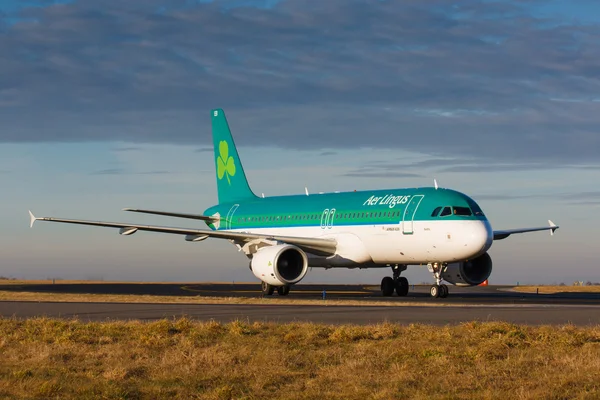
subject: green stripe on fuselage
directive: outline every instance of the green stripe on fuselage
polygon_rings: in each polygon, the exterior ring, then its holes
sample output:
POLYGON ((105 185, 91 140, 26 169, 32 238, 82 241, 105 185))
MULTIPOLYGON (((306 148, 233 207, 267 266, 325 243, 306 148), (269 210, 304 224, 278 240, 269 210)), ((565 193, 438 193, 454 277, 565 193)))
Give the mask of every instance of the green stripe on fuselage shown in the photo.
POLYGON ((246 229, 300 227, 320 227, 325 220, 334 226, 359 225, 396 224, 403 221, 406 211, 406 220, 420 221, 433 220, 485 220, 485 216, 480 214, 468 216, 450 215, 442 217, 432 217, 432 211, 438 207, 451 206, 468 207, 474 211, 481 211, 477 204, 469 197, 462 193, 449 189, 418 188, 414 189, 397 189, 333 193, 267 197, 236 204, 220 204, 207 209, 203 215, 213 215, 217 213, 228 222, 219 224, 219 229, 246 229), (328 213, 332 220, 323 218, 324 213, 328 213), (411 216, 417 203, 416 212, 411 216))

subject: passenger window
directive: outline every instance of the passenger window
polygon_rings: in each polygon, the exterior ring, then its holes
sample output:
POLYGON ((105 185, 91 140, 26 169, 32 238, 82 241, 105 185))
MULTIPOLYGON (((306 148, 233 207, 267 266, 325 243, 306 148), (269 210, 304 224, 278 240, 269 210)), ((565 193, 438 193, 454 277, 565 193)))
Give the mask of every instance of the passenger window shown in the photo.
POLYGON ((467 207, 453 207, 453 209, 454 215, 465 216, 471 216, 472 214, 471 209, 467 207))
POLYGON ((443 207, 438 207, 432 212, 431 216, 433 217, 437 217, 442 208, 443 207))
POLYGON ((451 208, 449 207, 444 207, 444 208, 440 214, 441 217, 451 215, 452 211, 451 213, 451 208))

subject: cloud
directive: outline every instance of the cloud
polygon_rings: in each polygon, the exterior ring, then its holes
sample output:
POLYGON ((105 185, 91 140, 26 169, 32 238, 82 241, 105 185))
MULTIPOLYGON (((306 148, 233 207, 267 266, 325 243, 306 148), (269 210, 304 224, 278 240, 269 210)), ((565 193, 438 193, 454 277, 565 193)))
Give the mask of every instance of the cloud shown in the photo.
POLYGON ((130 174, 137 175, 161 175, 170 174, 173 172, 162 170, 143 171, 139 172, 129 172, 121 168, 111 168, 95 171, 90 173, 90 175, 132 175, 130 174))
POLYGON ((422 177, 422 175, 414 173, 402 172, 390 172, 383 174, 378 172, 372 171, 365 171, 357 170, 353 171, 340 175, 348 177, 371 178, 409 178, 422 177))
POLYGON ((600 170, 600 165, 581 165, 573 164, 557 165, 551 161, 538 161, 530 160, 526 162, 515 162, 511 163, 501 160, 490 160, 489 158, 477 157, 464 157, 459 159, 443 158, 428 158, 416 161, 378 161, 366 163, 363 167, 383 172, 394 170, 410 170, 419 171, 421 170, 434 171, 441 173, 482 173, 516 171, 527 171, 561 169, 569 169, 586 171, 600 170))
POLYGON ((521 194, 517 195, 509 194, 501 194, 495 193, 497 194, 488 194, 474 195, 472 196, 475 200, 480 201, 508 201, 524 199, 533 198, 544 198, 548 197, 547 195, 529 194, 521 194))
POLYGON ((562 198, 566 200, 588 201, 592 201, 599 202, 600 200, 600 191, 585 191, 587 192, 566 193, 562 194, 562 198))
POLYGON ((334 151, 325 151, 319 154, 319 155, 324 157, 327 156, 337 155, 338 153, 334 151))
POLYGON ((119 152, 127 152, 138 151, 142 149, 141 147, 137 146, 128 146, 124 147, 121 147, 113 148, 112 151, 119 152))
POLYGON ((208 110, 216 106, 226 109, 240 145, 268 145, 295 149, 346 148, 397 148, 437 156, 468 157, 507 163, 552 162, 556 165, 600 163, 597 115, 600 86, 600 24, 539 12, 540 1, 493 2, 473 0, 456 4, 435 0, 412 2, 329 0, 325 2, 294 0, 267 2, 202 2, 141 0, 135 2, 82 0, 71 3, 18 9, 18 22, 0 28, 0 118, 5 123, 0 133, 0 142, 38 142, 114 140, 135 143, 172 143, 205 146, 211 143, 208 110))
POLYGON ((566 204, 585 205, 590 205, 600 204, 600 191, 590 191, 588 192, 573 192, 551 193, 523 193, 515 194, 497 193, 474 195, 473 198, 477 200, 497 200, 506 201, 524 199, 530 199, 535 198, 555 201, 559 201, 566 204))
POLYGON ((118 175, 125 174, 124 170, 119 168, 108 168, 110 169, 106 169, 95 171, 90 173, 90 175, 118 175))
POLYGON ((163 175, 170 174, 173 172, 162 170, 155 170, 151 171, 138 172, 135 174, 144 175, 163 175))
POLYGON ((576 206, 580 206, 591 207, 589 206, 595 207, 600 206, 600 199, 599 199, 595 201, 594 200, 582 201, 578 201, 570 203, 569 204, 569 205, 576 206))

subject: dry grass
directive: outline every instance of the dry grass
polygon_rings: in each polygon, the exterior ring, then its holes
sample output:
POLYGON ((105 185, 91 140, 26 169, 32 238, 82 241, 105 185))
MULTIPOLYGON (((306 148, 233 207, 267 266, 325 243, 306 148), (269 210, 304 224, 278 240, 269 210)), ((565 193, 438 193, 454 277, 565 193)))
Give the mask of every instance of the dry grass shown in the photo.
POLYGON ((535 286, 532 285, 528 286, 517 286, 512 289, 519 292, 536 293, 536 290, 539 290, 539 293, 547 294, 564 293, 600 293, 600 286, 557 286, 543 285, 535 286))
POLYGON ((270 398, 301 399, 381 399, 402 398, 427 399, 600 399, 600 327, 526 327, 503 323, 470 323, 458 326, 438 327, 420 325, 404 326, 389 324, 366 326, 333 326, 304 323, 282 325, 238 322, 223 324, 212 322, 193 322, 186 319, 148 323, 136 322, 86 323, 75 321, 45 319, 20 320, 0 318, 0 399, 94 398, 111 399, 260 399, 270 398))
POLYGON ((146 295, 83 294, 53 293, 44 293, 20 291, 0 291, 0 301, 73 302, 110 302, 123 303, 196 304, 247 304, 264 305, 268 304, 289 305, 349 306, 388 306, 392 307, 405 306, 428 306, 432 307, 449 306, 455 307, 466 306, 473 306, 473 304, 460 304, 421 302, 406 302, 399 298, 392 300, 367 300, 335 299, 337 300, 301 299, 274 296, 262 298, 258 295, 254 297, 224 297, 198 296, 168 296, 146 295))

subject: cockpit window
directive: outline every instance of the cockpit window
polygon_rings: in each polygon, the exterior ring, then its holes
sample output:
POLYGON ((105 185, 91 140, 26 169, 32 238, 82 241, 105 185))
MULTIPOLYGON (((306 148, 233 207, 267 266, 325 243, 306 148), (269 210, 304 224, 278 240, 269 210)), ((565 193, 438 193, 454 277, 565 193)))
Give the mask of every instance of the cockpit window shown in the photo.
POLYGON ((472 214, 471 209, 467 207, 461 207, 455 206, 454 208, 453 206, 453 211, 454 215, 463 216, 471 216, 472 214))
POLYGON ((480 207, 477 204, 473 203, 475 204, 471 204, 471 208, 473 212, 474 215, 479 216, 484 216, 484 214, 480 207))
POLYGON ((432 212, 431 216, 433 217, 437 217, 439 213, 442 208, 443 207, 438 207, 432 212))
POLYGON ((478 206, 476 202, 471 199, 467 199, 467 201, 472 211, 475 216, 484 216, 484 214, 480 207, 478 206))
POLYGON ((440 214, 441 217, 450 215, 452 214, 451 209, 450 207, 444 207, 444 208, 440 214))

